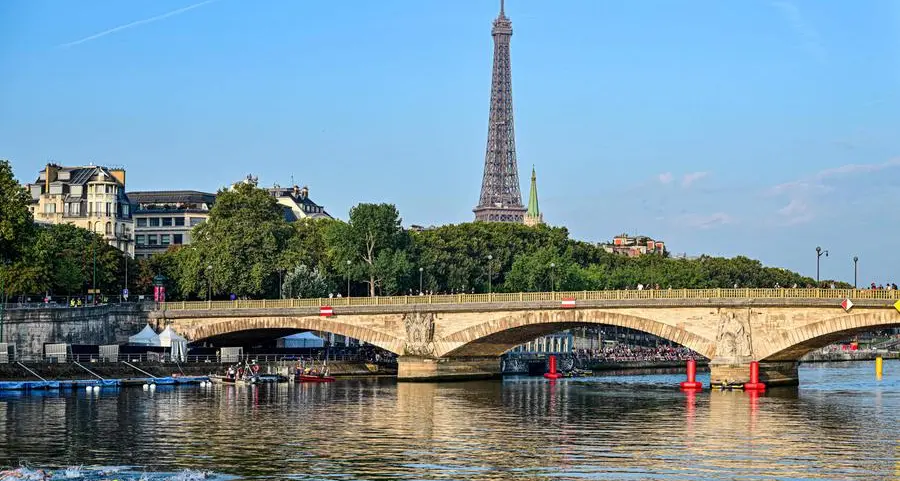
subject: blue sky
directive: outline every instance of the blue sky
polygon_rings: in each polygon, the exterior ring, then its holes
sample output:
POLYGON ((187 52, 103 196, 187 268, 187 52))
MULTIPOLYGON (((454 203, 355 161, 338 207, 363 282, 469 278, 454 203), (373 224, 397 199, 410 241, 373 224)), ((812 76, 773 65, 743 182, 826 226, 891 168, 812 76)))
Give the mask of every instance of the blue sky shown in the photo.
MULTIPOLYGON (((512 61, 518 152, 524 194, 531 164, 537 166, 541 207, 548 223, 567 226, 576 238, 600 242, 626 230, 661 238, 676 253, 750 256, 814 276, 816 244, 831 251, 822 261, 822 276, 852 281, 852 255, 860 256, 860 282, 897 280, 900 173, 900 1, 705 1, 507 0, 507 14, 513 20, 512 61)), ((341 218, 357 202, 383 201, 397 204, 407 225, 470 221, 479 194, 486 136, 492 47, 489 27, 499 8, 492 0, 269 1, 109 0, 82 1, 8 0, 0 3, 0 157, 10 159, 20 180, 31 181, 48 158, 63 164, 95 163, 127 166, 129 190, 190 189, 214 191, 253 172, 263 185, 309 184, 312 198, 341 218)))

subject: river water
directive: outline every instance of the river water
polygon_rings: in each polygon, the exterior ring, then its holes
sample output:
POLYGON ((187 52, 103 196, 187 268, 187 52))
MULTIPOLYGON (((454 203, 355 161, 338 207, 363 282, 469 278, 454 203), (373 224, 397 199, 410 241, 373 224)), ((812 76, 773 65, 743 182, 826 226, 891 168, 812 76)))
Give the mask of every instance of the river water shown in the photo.
POLYGON ((801 366, 801 387, 774 389, 760 396, 742 392, 682 393, 675 387, 683 375, 606 376, 548 382, 540 378, 508 378, 502 381, 431 384, 398 383, 388 379, 343 380, 334 383, 243 387, 162 387, 153 392, 125 389, 91 393, 0 395, 0 465, 58 468, 75 465, 134 466, 137 471, 209 470, 246 479, 320 480, 578 480, 889 479, 900 480, 900 361, 887 361, 884 378, 876 381, 872 362, 801 366))

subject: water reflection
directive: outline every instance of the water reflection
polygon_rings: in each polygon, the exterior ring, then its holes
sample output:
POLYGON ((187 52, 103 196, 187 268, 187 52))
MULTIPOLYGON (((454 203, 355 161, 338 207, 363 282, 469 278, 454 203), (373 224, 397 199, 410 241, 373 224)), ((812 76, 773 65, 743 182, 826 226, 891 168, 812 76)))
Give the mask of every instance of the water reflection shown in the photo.
POLYGON ((155 392, 127 389, 91 393, 0 395, 0 464, 15 465, 22 461, 52 467, 81 464, 137 465, 156 470, 206 469, 258 479, 730 479, 883 479, 898 475, 898 420, 900 416, 900 362, 886 363, 884 379, 875 381, 873 367, 866 364, 803 367, 801 389, 775 389, 763 394, 736 392, 683 392, 676 388, 680 375, 607 377, 549 382, 541 378, 519 378, 496 382, 436 384, 399 384, 383 379, 341 381, 334 384, 256 387, 159 387, 155 392))

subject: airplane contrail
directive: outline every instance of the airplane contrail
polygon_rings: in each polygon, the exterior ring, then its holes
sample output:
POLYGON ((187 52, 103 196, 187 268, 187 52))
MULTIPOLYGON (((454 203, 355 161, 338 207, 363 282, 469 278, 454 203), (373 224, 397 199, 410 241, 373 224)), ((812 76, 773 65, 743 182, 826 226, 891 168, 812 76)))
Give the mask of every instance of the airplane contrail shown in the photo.
POLYGON ((175 16, 196 8, 218 1, 219 0, 204 0, 204 1, 174 10, 169 12, 145 19, 135 21, 106 30, 77 40, 59 45, 60 48, 66 48, 105 36, 117 32, 141 25, 161 20, 170 17, 175 16))

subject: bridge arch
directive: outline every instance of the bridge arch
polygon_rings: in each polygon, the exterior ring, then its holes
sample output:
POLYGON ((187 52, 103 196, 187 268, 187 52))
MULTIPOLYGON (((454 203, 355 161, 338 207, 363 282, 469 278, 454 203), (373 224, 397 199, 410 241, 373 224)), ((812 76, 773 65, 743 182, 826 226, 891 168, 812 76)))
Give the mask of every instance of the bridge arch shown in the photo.
POLYGON ((396 354, 403 354, 404 341, 386 333, 347 322, 342 322, 335 318, 325 318, 317 316, 294 317, 290 316, 273 316, 271 317, 243 317, 195 320, 189 319, 176 319, 172 321, 171 327, 191 342, 224 335, 249 331, 272 331, 278 335, 284 335, 296 332, 307 331, 323 331, 358 339, 396 354))
POLYGON ((447 335, 435 342, 435 355, 442 357, 464 357, 499 356, 516 346, 542 336, 566 329, 590 325, 603 325, 629 328, 651 334, 689 348, 701 355, 711 359, 715 355, 716 347, 715 341, 673 325, 647 318, 597 309, 581 309, 574 311, 556 310, 522 311, 500 318, 480 323, 447 335))
POLYGON ((808 353, 839 341, 849 338, 858 333, 881 329, 900 327, 900 314, 895 310, 878 309, 880 310, 869 310, 833 317, 817 322, 808 324, 785 333, 779 337, 764 344, 756 354, 760 361, 797 361, 808 353))

